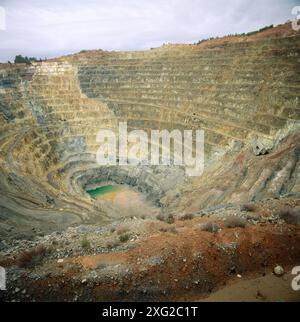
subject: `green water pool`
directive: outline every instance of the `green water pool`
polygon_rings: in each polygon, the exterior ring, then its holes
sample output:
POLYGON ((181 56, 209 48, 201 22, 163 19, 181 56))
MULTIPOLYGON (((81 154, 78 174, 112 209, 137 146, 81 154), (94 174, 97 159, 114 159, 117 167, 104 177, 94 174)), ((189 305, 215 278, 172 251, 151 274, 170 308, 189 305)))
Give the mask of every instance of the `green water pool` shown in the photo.
POLYGON ((107 186, 102 186, 92 190, 88 190, 86 191, 92 198, 96 198, 111 192, 116 192, 121 190, 121 187, 116 185, 105 185, 107 186))

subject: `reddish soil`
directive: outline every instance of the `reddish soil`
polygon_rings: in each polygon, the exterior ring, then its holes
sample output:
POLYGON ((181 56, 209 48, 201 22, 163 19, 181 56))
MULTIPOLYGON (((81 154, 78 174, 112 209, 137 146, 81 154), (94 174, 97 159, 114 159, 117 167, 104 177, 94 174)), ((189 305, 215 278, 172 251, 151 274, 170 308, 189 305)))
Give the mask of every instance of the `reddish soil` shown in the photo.
MULTIPOLYGON (((178 221, 172 225, 174 232, 160 232, 142 240, 132 249, 122 252, 70 258, 61 263, 51 262, 36 271, 43 271, 44 277, 37 280, 32 279, 29 275, 24 276, 19 287, 28 290, 30 297, 36 300, 73 300, 76 293, 79 300, 95 301, 118 300, 198 300, 225 285, 239 274, 244 277, 263 276, 271 272, 275 265, 279 264, 285 267, 300 265, 300 227, 284 224, 260 224, 243 228, 225 228, 217 233, 202 232, 197 226, 204 219, 196 218, 189 221, 182 222, 178 221), (82 280, 84 274, 94 271, 101 275, 101 270, 117 267, 126 268, 123 273, 116 274, 112 273, 104 278, 82 280)), ((13 294, 8 296, 9 300, 14 298, 13 294)))

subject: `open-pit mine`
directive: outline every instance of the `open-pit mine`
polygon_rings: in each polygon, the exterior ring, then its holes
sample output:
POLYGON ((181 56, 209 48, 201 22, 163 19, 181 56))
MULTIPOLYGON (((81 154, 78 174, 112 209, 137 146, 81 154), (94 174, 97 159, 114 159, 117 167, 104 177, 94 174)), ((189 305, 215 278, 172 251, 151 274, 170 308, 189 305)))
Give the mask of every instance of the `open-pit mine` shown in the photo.
POLYGON ((249 36, 225 37, 206 41, 193 45, 168 45, 145 51, 128 52, 88 51, 30 64, 0 64, 0 266, 6 270, 6 292, 0 292, 0 298, 9 301, 114 301, 140 300, 144 301, 183 300, 300 300, 300 293, 292 289, 292 269, 300 264, 300 33, 293 30, 290 24, 283 24, 249 36), (118 133, 120 122, 127 122, 128 131, 141 130, 149 134, 154 130, 204 130, 204 170, 201 176, 188 176, 183 166, 173 164, 99 165, 96 157, 99 146, 96 135, 102 128, 118 133))

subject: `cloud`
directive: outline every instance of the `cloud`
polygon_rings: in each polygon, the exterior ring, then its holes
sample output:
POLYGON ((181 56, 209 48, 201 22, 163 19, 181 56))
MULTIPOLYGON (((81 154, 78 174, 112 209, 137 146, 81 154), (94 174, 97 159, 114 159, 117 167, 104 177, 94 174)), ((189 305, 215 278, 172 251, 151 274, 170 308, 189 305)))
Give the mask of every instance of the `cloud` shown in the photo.
POLYGON ((128 50, 140 50, 160 45, 166 42, 184 42, 189 43, 204 38, 238 32, 245 32, 258 29, 266 25, 281 23, 293 18, 291 14, 292 7, 300 1, 286 0, 254 0, 250 1, 242 0, 229 0, 225 2, 220 0, 211 1, 203 0, 103 0, 88 0, 82 1, 72 0, 54 0, 50 1, 26 0, 0 0, 0 6, 4 8, 6 13, 6 31, 0 31, 0 61, 12 60, 15 55, 20 54, 39 57, 51 57, 79 51, 83 49, 128 50))

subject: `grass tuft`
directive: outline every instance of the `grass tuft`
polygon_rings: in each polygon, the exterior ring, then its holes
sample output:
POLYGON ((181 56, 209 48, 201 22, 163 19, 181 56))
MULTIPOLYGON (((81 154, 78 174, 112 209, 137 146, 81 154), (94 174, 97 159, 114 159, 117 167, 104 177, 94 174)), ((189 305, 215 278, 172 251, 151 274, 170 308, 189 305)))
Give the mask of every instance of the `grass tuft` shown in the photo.
POLYGON ((245 228, 247 223, 245 219, 235 216, 231 216, 227 218, 226 219, 224 222, 224 227, 227 228, 237 228, 235 227, 245 228))
POLYGON ((296 208, 297 209, 286 208, 278 211, 278 214, 277 212, 278 217, 285 221, 286 223, 294 225, 300 225, 300 209, 296 208))
POLYGON ((242 204, 241 211, 251 212, 255 212, 256 210, 256 206, 253 204, 244 204, 243 206, 242 204))
POLYGON ((17 266, 21 268, 32 268, 41 264, 49 250, 44 246, 41 245, 29 250, 23 251, 18 255, 17 260, 17 266))
POLYGON ((206 222, 208 223, 201 224, 199 227, 201 231, 203 231, 213 233, 217 233, 219 231, 220 227, 215 223, 211 222, 206 222))
POLYGON ((179 220, 184 221, 188 220, 192 220, 194 217, 195 216, 191 213, 186 213, 188 214, 184 214, 179 217, 179 220))
POLYGON ((160 214, 156 216, 157 219, 161 221, 165 222, 169 224, 173 224, 175 221, 174 215, 172 214, 166 215, 160 214))
POLYGON ((87 237, 86 234, 83 238, 82 236, 81 243, 81 247, 85 249, 87 249, 91 248, 91 246, 90 242, 87 237))
POLYGON ((124 233, 119 236, 119 240, 123 243, 124 243, 130 240, 131 236, 131 234, 129 233, 124 233))

